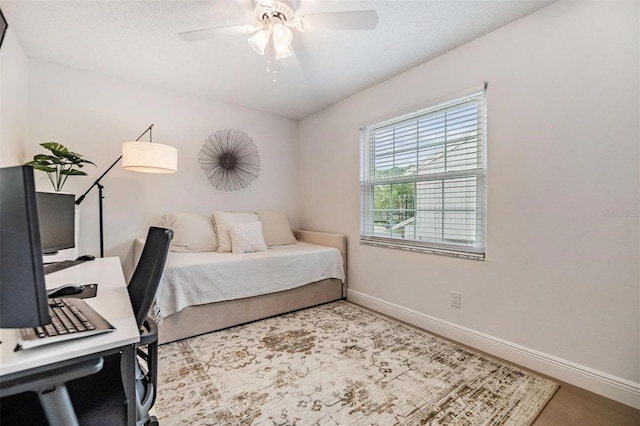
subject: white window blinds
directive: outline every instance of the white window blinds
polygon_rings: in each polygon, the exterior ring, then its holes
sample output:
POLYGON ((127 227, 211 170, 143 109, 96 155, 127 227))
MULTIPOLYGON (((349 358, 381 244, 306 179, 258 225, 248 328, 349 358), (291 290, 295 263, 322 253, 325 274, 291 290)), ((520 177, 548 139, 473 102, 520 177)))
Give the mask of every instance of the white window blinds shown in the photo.
POLYGON ((361 129, 361 243, 413 250, 434 252, 476 258, 484 258, 485 247, 486 191, 486 111, 485 90, 479 90, 467 95, 361 129))

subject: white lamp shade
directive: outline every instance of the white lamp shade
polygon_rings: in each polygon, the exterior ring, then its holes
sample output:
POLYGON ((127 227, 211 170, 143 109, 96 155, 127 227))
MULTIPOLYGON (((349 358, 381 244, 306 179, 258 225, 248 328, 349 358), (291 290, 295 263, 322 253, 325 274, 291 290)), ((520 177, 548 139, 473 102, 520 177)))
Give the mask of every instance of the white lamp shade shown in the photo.
POLYGON ((273 35, 274 43, 276 47, 280 45, 287 45, 287 46, 291 43, 292 39, 292 34, 291 30, 282 24, 275 24, 273 27, 273 35))
POLYGON ((270 35, 266 30, 262 29, 254 34, 253 36, 248 39, 249 44, 255 51, 261 55, 264 55, 265 50, 267 45, 269 41, 270 35))
POLYGON ((293 52, 290 45, 292 40, 292 33, 290 29, 285 26, 281 24, 277 24, 273 26, 273 40, 276 54, 275 55, 276 61, 290 56, 294 53, 293 52))
POLYGON ((276 60, 284 59, 285 58, 293 55, 293 52, 290 46, 291 45, 279 45, 281 46, 276 46, 275 51, 276 49, 276 54, 275 56, 276 60))
POLYGON ((146 142, 125 142, 122 146, 122 168, 129 171, 148 173, 170 174, 177 172, 177 149, 170 146, 156 143, 146 142))

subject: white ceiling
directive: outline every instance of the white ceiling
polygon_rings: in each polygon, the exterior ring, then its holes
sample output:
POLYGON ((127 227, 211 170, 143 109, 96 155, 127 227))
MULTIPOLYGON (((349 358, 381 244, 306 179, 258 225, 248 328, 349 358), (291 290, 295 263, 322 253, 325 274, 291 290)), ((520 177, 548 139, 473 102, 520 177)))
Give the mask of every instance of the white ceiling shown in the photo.
POLYGON ((275 84, 266 69, 266 60, 251 49, 244 34, 188 43, 178 39, 176 33, 198 29, 255 22, 250 0, 1 0, 0 8, 28 56, 128 80, 204 97, 222 102, 300 119, 522 17, 549 4, 555 0, 443 0, 301 0, 296 2, 297 14, 372 9, 378 12, 379 22, 374 31, 293 32, 294 56, 280 61, 275 84))

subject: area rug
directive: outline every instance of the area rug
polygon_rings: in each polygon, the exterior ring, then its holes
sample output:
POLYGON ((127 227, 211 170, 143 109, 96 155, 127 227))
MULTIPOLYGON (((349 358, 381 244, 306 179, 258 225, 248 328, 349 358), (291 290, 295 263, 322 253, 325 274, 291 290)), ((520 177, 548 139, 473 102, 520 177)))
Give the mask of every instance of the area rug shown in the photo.
POLYGON ((479 354, 432 335, 347 302, 340 301, 160 346, 159 358, 159 385, 155 411, 162 425, 491 425, 530 425, 557 389, 554 382, 479 354))

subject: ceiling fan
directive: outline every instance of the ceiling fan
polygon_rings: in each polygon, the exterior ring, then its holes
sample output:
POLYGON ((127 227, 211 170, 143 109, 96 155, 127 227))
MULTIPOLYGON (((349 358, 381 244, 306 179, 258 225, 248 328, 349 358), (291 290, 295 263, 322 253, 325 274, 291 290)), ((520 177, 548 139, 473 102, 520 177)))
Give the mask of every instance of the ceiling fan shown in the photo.
POLYGON ((292 4, 287 0, 254 0, 254 13, 257 23, 208 28, 178 33, 179 38, 185 41, 194 41, 211 38, 234 35, 254 34, 247 39, 250 45, 258 54, 263 55, 268 51, 277 61, 293 55, 291 44, 293 37, 291 27, 302 32, 322 30, 371 30, 377 26, 378 18, 376 10, 367 10, 321 13, 296 16, 292 4))

